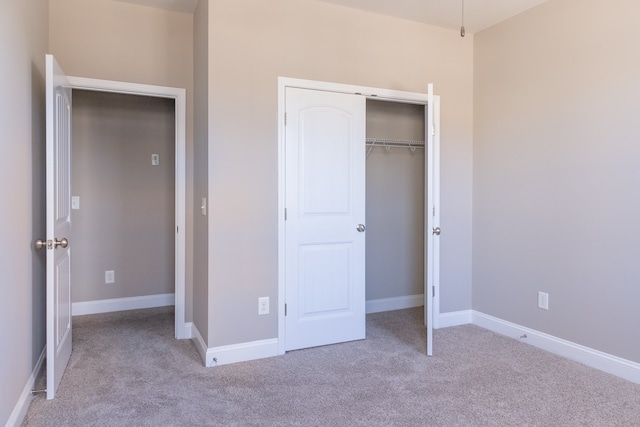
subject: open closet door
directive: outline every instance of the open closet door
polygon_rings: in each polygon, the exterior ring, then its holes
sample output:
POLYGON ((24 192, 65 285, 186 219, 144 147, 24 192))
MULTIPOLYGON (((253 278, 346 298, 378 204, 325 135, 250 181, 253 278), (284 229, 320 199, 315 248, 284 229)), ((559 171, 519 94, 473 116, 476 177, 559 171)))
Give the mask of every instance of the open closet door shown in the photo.
POLYGON ((70 357, 72 346, 71 319, 70 266, 70 254, 69 243, 71 227, 71 89, 68 81, 62 70, 52 55, 46 55, 46 242, 38 241, 36 247, 46 249, 46 309, 47 331, 46 335, 47 399, 53 399, 70 357))
POLYGON ((366 98, 359 95, 294 88, 286 88, 285 173, 285 204, 286 208, 285 229, 285 351, 361 339, 365 338, 365 129, 366 98))
POLYGON ((433 355, 434 298, 439 278, 439 238, 440 232, 439 219, 439 140, 436 136, 435 119, 435 98, 433 92, 433 84, 428 84, 428 104, 425 110, 425 133, 427 140, 427 144, 425 152, 425 190, 427 194, 425 201, 425 214, 426 220, 424 253, 426 270, 424 288, 425 302, 424 306, 426 331, 426 351, 429 356, 433 355))

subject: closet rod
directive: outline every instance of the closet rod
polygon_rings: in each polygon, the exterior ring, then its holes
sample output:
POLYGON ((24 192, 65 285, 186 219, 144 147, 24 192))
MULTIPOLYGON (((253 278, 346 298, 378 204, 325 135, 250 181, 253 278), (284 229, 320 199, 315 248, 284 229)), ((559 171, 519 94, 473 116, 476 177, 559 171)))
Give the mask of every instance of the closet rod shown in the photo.
POLYGON ((384 139, 370 138, 366 138, 366 143, 371 146, 375 145, 380 146, 396 146, 409 147, 423 148, 425 144, 425 141, 407 140, 384 139))
POLYGON ((383 147, 388 151, 391 147, 395 147, 410 148, 413 152, 417 148, 424 149, 425 145, 425 141, 404 140, 380 139, 372 138, 366 138, 366 146, 369 147, 366 154, 367 158, 374 147, 383 147))

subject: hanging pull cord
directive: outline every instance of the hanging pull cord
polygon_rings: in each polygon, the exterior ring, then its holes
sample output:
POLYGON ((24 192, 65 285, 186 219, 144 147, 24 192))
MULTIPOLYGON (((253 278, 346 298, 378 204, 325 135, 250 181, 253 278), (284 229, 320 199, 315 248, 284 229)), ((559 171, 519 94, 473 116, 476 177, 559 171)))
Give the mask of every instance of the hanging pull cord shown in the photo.
POLYGON ((465 33, 464 20, 464 0, 462 0, 461 17, 461 22, 460 35, 461 37, 465 37, 466 31, 465 33))

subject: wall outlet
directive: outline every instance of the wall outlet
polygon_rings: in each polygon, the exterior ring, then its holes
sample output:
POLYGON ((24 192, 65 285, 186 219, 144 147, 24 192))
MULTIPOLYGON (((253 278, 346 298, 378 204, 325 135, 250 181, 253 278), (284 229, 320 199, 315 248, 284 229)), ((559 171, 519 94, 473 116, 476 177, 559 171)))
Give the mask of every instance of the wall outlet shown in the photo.
POLYGON ((258 314, 261 315, 269 314, 269 297, 262 297, 258 299, 258 314))
POLYGON ((115 274, 114 270, 108 270, 110 271, 105 271, 105 284, 111 284, 115 283, 115 274))
POLYGON ((542 292, 538 292, 538 307, 541 309, 548 310, 549 308, 549 297, 548 293, 542 292))

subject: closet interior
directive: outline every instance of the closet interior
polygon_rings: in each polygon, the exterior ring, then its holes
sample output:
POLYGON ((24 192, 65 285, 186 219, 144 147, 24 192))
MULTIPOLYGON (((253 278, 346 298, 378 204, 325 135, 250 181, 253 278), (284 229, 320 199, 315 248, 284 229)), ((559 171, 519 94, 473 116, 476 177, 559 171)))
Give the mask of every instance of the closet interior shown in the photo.
POLYGON ((367 228, 366 251, 366 302, 395 298, 415 297, 424 293, 424 250, 425 158, 425 105, 369 99, 367 103, 366 132, 366 224, 367 228))

